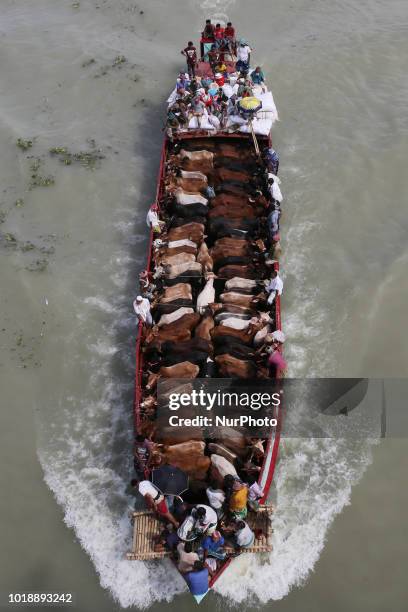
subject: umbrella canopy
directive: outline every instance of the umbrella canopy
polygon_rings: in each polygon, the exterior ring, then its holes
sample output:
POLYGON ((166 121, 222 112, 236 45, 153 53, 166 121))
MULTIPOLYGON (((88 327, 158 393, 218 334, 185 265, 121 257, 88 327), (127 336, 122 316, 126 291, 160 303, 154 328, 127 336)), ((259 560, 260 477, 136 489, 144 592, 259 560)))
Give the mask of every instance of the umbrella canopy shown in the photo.
POLYGON ((188 476, 180 468, 167 464, 153 470, 152 475, 152 483, 165 495, 179 495, 188 489, 188 476))
POLYGON ((254 114, 259 111, 262 107, 262 101, 255 97, 246 97, 239 100, 238 105, 239 108, 242 112, 247 113, 254 114))

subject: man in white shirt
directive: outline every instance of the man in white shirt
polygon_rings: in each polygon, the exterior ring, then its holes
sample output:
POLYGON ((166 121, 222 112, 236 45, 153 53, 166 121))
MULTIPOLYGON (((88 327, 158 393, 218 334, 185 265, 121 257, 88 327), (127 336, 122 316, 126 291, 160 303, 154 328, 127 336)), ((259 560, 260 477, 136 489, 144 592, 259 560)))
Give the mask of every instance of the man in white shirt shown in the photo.
POLYGON ((157 207, 154 203, 149 210, 147 214, 146 221, 148 227, 152 227, 154 233, 159 234, 161 233, 161 223, 163 222, 160 222, 159 217, 157 213, 157 207))
POLYGON ((218 518, 216 513, 214 509, 209 506, 202 504, 198 504, 192 511, 192 515, 195 519, 194 529, 202 534, 210 535, 216 530, 217 526, 218 518))
POLYGON ((266 286, 266 291, 270 294, 267 301, 268 305, 271 305, 275 299, 276 295, 282 295, 283 289, 283 282, 278 273, 275 269, 272 273, 271 278, 269 282, 266 286))
POLYGON ((283 197, 280 189, 278 183, 278 181, 271 177, 269 177, 268 180, 268 191, 272 200, 281 203, 283 199, 283 197))
POLYGON ((148 326, 152 326, 153 322, 152 316, 150 310, 150 303, 148 299, 143 297, 139 295, 136 298, 133 303, 134 311, 138 319, 148 326))
POLYGON ((236 546, 239 548, 245 548, 250 547, 253 543, 255 539, 255 535, 254 533, 246 522, 241 520, 236 523, 235 540, 236 546))
POLYGON ((210 486, 206 490, 206 494, 210 505, 216 512, 218 518, 221 518, 223 504, 225 500, 225 494, 223 490, 218 487, 216 482, 212 482, 210 486))
POLYGON ((250 62, 250 55, 252 51, 251 47, 244 42, 240 42, 236 52, 237 57, 236 68, 237 72, 246 72, 249 70, 250 62))
POLYGON ((179 527, 179 523, 171 513, 169 510, 165 497, 151 481, 147 480, 142 480, 138 486, 139 493, 143 496, 147 506, 156 511, 159 517, 174 525, 175 529, 179 527))

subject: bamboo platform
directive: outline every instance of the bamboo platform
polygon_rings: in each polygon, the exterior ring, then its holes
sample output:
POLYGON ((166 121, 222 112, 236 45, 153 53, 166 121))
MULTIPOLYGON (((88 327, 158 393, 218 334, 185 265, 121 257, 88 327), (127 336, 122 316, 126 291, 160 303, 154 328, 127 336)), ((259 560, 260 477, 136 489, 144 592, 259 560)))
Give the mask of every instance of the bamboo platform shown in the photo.
MULTIPOLYGON (((125 555, 128 560, 146 560, 159 559, 170 556, 170 552, 155 552, 153 539, 160 534, 164 527, 163 523, 159 521, 152 511, 146 510, 133 512, 132 517, 134 522, 132 550, 125 555)), ((272 550, 271 536, 272 536, 272 505, 262 505, 257 513, 251 512, 248 513, 247 521, 250 526, 255 532, 262 531, 261 535, 255 540, 254 545, 248 548, 242 549, 242 553, 255 553, 268 552, 272 550)), ((233 552, 233 548, 226 546, 225 550, 229 553, 233 552)))

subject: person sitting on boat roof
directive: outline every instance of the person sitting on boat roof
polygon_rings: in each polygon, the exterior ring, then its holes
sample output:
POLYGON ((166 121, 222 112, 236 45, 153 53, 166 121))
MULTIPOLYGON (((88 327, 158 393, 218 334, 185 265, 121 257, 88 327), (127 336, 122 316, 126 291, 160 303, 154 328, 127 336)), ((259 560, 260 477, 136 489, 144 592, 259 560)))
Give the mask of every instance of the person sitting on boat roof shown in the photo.
POLYGON ((260 66, 258 66, 250 73, 250 77, 254 85, 263 85, 265 81, 264 74, 260 66))
POLYGON ((154 552, 174 552, 179 542, 178 536, 172 524, 168 523, 165 528, 156 539, 154 547, 154 552))
POLYGON ((144 298, 139 294, 134 301, 133 304, 134 311, 139 321, 148 326, 153 326, 153 321, 152 316, 150 310, 151 306, 149 300, 146 298, 144 298))
POLYGON ((196 96, 191 103, 191 110, 194 117, 196 117, 197 121, 197 127, 201 127, 201 119, 204 114, 206 107, 200 96, 196 96))
POLYGON ((193 550, 192 542, 186 541, 188 542, 181 542, 177 545, 178 561, 177 566, 178 570, 182 573, 186 573, 192 571, 194 567, 195 562, 199 560, 199 555, 195 552, 193 550))
POLYGON ((151 452, 154 446, 154 443, 143 435, 138 434, 135 439, 134 452, 134 467, 138 480, 141 481, 147 479, 149 476, 150 471, 149 467, 149 463, 151 455, 151 452))
POLYGON ((202 33, 202 38, 208 40, 214 40, 214 34, 215 26, 212 24, 210 19, 207 19, 205 25, 204 29, 202 33))
POLYGON ((246 484, 237 479, 233 482, 232 491, 229 501, 229 510, 232 515, 234 519, 244 519, 247 515, 248 488, 246 484))
POLYGON ((190 82, 188 86, 188 90, 191 94, 192 96, 196 95, 197 91, 199 87, 199 84, 196 78, 193 78, 190 82))
POLYGON ((205 534, 210 535, 217 528, 218 518, 216 513, 214 509, 209 506, 202 504, 198 504, 193 509, 191 513, 192 517, 195 519, 194 528, 201 535, 205 534))
POLYGON ((236 46, 235 33, 235 28, 233 27, 231 22, 228 22, 226 27, 224 31, 224 36, 228 44, 228 48, 230 52, 231 53, 235 53, 236 49, 235 44, 236 46))
POLYGON ((188 121, 188 119, 185 108, 185 103, 176 101, 168 110, 167 117, 167 123, 170 128, 176 130, 186 125, 188 121))
POLYGON ((209 486, 206 490, 206 494, 210 505, 215 511, 219 520, 223 514, 223 504, 225 500, 225 494, 223 490, 219 488, 216 481, 212 481, 209 486))
POLYGON ((191 93, 183 88, 181 88, 177 91, 175 103, 187 105, 191 102, 191 93))
POLYGON ((269 175, 268 182, 268 190, 271 200, 277 202, 281 203, 283 199, 283 197, 277 180, 276 180, 270 176, 269 175))
POLYGON ((195 71, 197 64, 197 52, 195 47, 192 41, 189 41, 187 45, 181 52, 181 54, 185 55, 187 64, 187 71, 190 78, 195 78, 195 71))
POLYGON ((279 164, 279 156, 277 152, 271 147, 264 149, 264 159, 266 164, 268 168, 272 173, 276 175, 278 174, 279 164))
POLYGON ((215 75, 216 71, 216 66, 218 65, 219 61, 219 52, 215 44, 214 43, 208 53, 208 59, 213 75, 215 75))
POLYGON ((180 88, 186 89, 189 88, 190 83, 190 79, 188 74, 183 72, 180 72, 178 77, 176 81, 176 88, 177 92, 180 88))
POLYGON ((240 520, 235 523, 234 528, 234 541, 236 549, 247 548, 253 545, 255 538, 255 534, 246 522, 242 520, 240 520))
POLYGON ((223 537, 219 531, 215 530, 212 534, 205 537, 201 544, 204 552, 204 560, 209 556, 220 560, 224 560, 226 556, 226 552, 223 548, 225 541, 223 537))
POLYGON ((206 594, 208 590, 209 580, 209 573, 208 569, 202 561, 196 561, 193 570, 185 574, 184 577, 186 581, 192 595, 197 596, 202 596, 206 594))
POLYGON ((248 493, 248 505, 251 510, 258 513, 260 501, 264 495, 264 491, 263 490, 258 483, 255 475, 249 473, 247 480, 249 486, 248 493))
POLYGON ((250 57, 253 50, 245 41, 241 40, 237 48, 236 54, 237 56, 236 71, 243 71, 248 72, 250 65, 250 57))
POLYGON ((221 48, 223 46, 224 42, 224 36, 225 28, 222 27, 220 23, 217 23, 214 29, 214 37, 217 48, 221 48))
POLYGON ((269 296, 267 301, 268 305, 273 305, 272 304, 275 299, 276 295, 281 296, 283 291, 283 282, 279 275, 278 270, 272 270, 271 278, 266 286, 266 290, 269 296))
POLYGON ((148 480, 142 480, 138 485, 139 492, 144 498, 147 506, 156 512, 160 518, 169 522, 177 528, 179 524, 169 510, 165 497, 153 483, 148 480))
POLYGON ((252 86, 251 88, 251 83, 248 79, 240 78, 238 82, 239 84, 237 94, 238 97, 248 97, 253 95, 252 86))

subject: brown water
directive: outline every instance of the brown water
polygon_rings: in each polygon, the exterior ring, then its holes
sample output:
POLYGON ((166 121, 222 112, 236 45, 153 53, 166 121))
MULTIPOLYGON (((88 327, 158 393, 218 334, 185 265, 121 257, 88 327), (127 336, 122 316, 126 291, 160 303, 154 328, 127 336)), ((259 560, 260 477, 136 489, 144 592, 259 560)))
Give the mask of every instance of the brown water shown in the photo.
MULTIPOLYGON (((114 609, 112 597, 123 606, 192 606, 181 579, 169 564, 129 564, 122 559, 131 535, 126 511, 132 500, 124 493, 130 475, 131 409, 135 324, 131 304, 146 250, 145 210, 153 199, 162 134, 163 103, 183 62, 179 52, 187 39, 197 37, 204 16, 229 17, 255 46, 254 59, 264 67, 282 119, 272 134, 281 159, 284 200, 284 327, 288 337, 286 352, 292 375, 407 376, 408 364, 405 325, 408 298, 405 200, 407 144, 407 12, 405 0, 366 0, 329 3, 318 0, 237 2, 82 0, 76 9, 71 2, 3 0, 0 33, 2 56, 0 127, 2 195, 0 202, 0 254, 2 434, 2 551, 1 594, 23 589, 75 591, 77 610, 114 609), (103 157, 93 171, 76 164, 66 166, 48 154, 50 147, 67 146, 72 152, 97 149, 103 157), (33 176, 55 176, 53 186, 28 188, 33 176), (24 153, 15 144, 18 137, 34 139, 34 146, 24 153)), ((406 442, 389 440, 377 446, 336 441, 285 441, 276 478, 275 549, 269 559, 237 560, 201 607, 223 605, 293 609, 403 610, 408 595, 402 573, 406 557, 406 442)))

